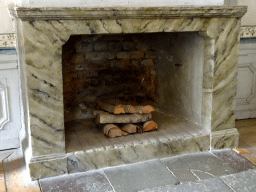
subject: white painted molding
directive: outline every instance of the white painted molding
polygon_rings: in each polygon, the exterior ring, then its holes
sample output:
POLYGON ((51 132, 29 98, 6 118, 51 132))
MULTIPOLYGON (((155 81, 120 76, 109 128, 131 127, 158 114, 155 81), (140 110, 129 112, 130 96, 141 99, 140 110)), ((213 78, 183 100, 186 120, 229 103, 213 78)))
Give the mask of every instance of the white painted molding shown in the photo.
POLYGON ((16 35, 12 33, 8 34, 0 34, 0 48, 15 48, 16 46, 16 35))
POLYGON ((0 64, 0 70, 9 69, 17 69, 18 67, 17 61, 16 63, 0 64))
POLYGON ((256 116, 256 78, 256 44, 252 42, 247 42, 249 43, 241 43, 240 46, 239 56, 238 69, 238 75, 237 94, 236 115, 236 119, 240 119, 255 118, 256 116))
POLYGON ((0 130, 2 130, 3 129, 5 124, 10 121, 9 114, 8 98, 7 85, 7 79, 3 78, 5 79, 0 79, 0 111, 1 109, 0 114, 0 130))
POLYGON ((251 103, 252 98, 256 97, 255 90, 256 71, 254 67, 254 63, 246 63, 242 64, 239 64, 238 75, 239 82, 238 83, 238 90, 244 90, 237 93, 237 104, 242 105, 246 105, 251 103))
POLYGON ((10 50, 10 49, 7 50, 5 49, 1 50, 0 51, 0 70, 9 69, 17 69, 18 67, 18 61, 17 54, 15 49, 10 50))
POLYGON ((240 37, 243 38, 256 38, 256 26, 242 26, 240 32, 240 37))

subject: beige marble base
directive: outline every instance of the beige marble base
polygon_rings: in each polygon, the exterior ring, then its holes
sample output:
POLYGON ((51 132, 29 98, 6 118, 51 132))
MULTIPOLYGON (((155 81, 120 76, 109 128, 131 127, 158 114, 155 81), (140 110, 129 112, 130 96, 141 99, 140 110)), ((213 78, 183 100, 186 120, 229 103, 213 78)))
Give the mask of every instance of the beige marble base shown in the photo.
MULTIPOLYGON (((31 177, 34 180, 41 178, 49 177, 63 174, 88 171, 102 168, 128 164, 159 158, 164 158, 183 154, 196 153, 196 152, 209 151, 211 145, 211 150, 238 147, 238 137, 239 135, 236 129, 214 132, 210 137, 211 134, 199 131, 200 134, 192 134, 192 129, 188 129, 189 132, 181 132, 175 135, 165 135, 153 132, 145 136, 139 134, 140 140, 136 140, 132 141, 128 138, 127 142, 120 143, 120 139, 116 139, 111 143, 115 145, 92 147, 90 149, 77 151, 68 153, 62 156, 54 156, 36 160, 35 162, 31 162, 29 165, 31 177)), ((164 133, 161 130, 160 133, 164 133)))
POLYGON ((198 136, 192 137, 183 137, 174 139, 161 138, 163 139, 152 139, 149 141, 142 143, 133 144, 116 147, 102 148, 95 149, 84 151, 80 151, 68 154, 68 172, 71 173, 102 168, 134 163, 137 162, 144 161, 152 159, 169 157, 182 154, 199 152, 204 151, 209 151, 209 146, 210 142, 209 138, 209 134, 203 134, 198 136))
POLYGON ((234 148, 238 147, 239 141, 239 134, 236 128, 231 129, 225 130, 213 132, 211 134, 211 150, 221 149, 228 148, 234 148))
POLYGON ((46 157, 42 157, 39 159, 32 159, 29 165, 30 176, 32 180, 36 180, 40 178, 55 176, 68 173, 67 172, 67 158, 65 154, 63 155, 55 154, 57 155, 54 155, 46 157))

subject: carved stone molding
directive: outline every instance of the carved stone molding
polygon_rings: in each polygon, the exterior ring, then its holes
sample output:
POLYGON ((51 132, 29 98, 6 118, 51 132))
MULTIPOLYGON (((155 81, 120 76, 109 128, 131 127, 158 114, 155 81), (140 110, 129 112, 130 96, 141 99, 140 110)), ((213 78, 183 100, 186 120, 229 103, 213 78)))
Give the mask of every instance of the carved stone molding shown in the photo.
POLYGON ((5 124, 10 121, 9 114, 8 100, 7 85, 6 87, 7 83, 7 79, 0 79, 0 110, 1 108, 0 115, 0 130, 3 129, 5 124))
POLYGON ((95 19, 137 19, 144 18, 142 19, 153 18, 177 18, 184 17, 188 18, 201 17, 241 17, 245 14, 247 10, 246 6, 225 7, 221 6, 206 6, 204 7, 141 7, 118 7, 110 8, 106 7, 102 8, 93 7, 57 7, 29 8, 21 7, 10 9, 10 12, 13 16, 18 17, 23 20, 61 20, 88 19, 86 20, 95 19))
POLYGON ((16 35, 12 33, 8 34, 0 34, 0 49, 1 47, 6 48, 11 48, 16 47, 16 35))
POLYGON ((256 38, 256 26, 242 26, 240 32, 240 37, 243 38, 256 38))

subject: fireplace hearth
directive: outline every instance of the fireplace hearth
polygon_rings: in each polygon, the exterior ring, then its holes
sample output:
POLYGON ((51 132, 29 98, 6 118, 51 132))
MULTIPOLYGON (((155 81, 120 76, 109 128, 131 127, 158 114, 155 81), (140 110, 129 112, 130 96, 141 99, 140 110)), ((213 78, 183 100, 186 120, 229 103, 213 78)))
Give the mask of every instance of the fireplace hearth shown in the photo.
POLYGON ((23 147, 32 180, 62 174, 132 163, 150 159, 167 157, 180 154, 232 147, 238 146, 238 133, 235 127, 235 103, 240 20, 246 11, 246 7, 166 7, 144 8, 17 8, 10 11, 17 18, 19 59, 22 81, 23 101, 25 109, 25 121, 27 137, 23 142, 23 147), (141 103, 149 103, 155 106, 156 111, 152 113, 153 119, 159 126, 158 130, 141 134, 133 134, 122 137, 108 138, 97 129, 92 113, 97 103, 106 100, 117 100, 141 103), (82 114, 77 112, 81 103, 86 106, 87 112, 82 114))

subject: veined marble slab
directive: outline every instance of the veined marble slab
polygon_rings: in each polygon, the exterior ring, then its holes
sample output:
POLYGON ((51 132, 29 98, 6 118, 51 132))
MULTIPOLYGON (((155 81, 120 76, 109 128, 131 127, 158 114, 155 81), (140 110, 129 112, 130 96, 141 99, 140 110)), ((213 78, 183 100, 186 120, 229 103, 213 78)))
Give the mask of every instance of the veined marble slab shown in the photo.
MULTIPOLYGON (((235 118, 234 113, 235 109, 237 74, 238 49, 240 38, 240 19, 246 11, 246 7, 243 6, 239 7, 186 7, 178 8, 168 7, 146 8, 37 8, 16 8, 11 11, 13 15, 23 20, 18 20, 19 32, 18 30, 19 52, 21 67, 24 71, 28 98, 24 97, 24 101, 29 105, 24 107, 29 116, 28 133, 30 133, 29 138, 32 154, 31 165, 39 157, 47 155, 48 159, 52 156, 52 166, 60 164, 56 161, 54 164, 56 154, 65 154, 65 134, 63 110, 62 79, 62 47, 68 40, 71 35, 138 33, 165 32, 197 32, 204 37, 205 43, 203 74, 202 113, 201 126, 208 132, 219 131, 234 128, 235 118), (24 38, 24 44, 21 43, 24 38)), ((84 153, 84 157, 93 161, 104 159, 105 154, 100 151, 91 153, 89 152, 84 153)), ((44 166, 33 166, 33 174, 43 172, 44 166)), ((65 173, 66 169, 63 165, 64 159, 61 163, 61 172, 65 173)), ((157 156, 157 153, 150 153, 147 158, 153 158, 157 156)), ((41 159, 41 165, 47 160, 41 159)), ((212 140, 216 141, 220 137, 218 136, 212 140)), ((37 174, 36 178, 40 178, 41 174, 37 174)), ((117 156, 117 161, 123 161, 117 156)), ((112 150, 112 153, 121 153, 112 150)), ((227 136, 224 131, 222 136, 227 136)), ((102 166, 100 161, 98 167, 102 166)), ((176 149, 181 152, 181 148, 176 149)), ((157 143, 155 148, 159 147, 157 143)), ((213 146, 222 146, 218 144, 213 146)), ((177 146, 181 145, 176 142, 177 146)), ((53 175, 52 171, 49 175, 53 175)))
POLYGON ((68 154, 68 172, 70 173, 79 172, 83 171, 115 166, 119 165, 130 164, 151 159, 162 158, 173 156, 180 154, 194 153, 197 152, 208 151, 209 149, 210 140, 209 139, 210 137, 208 133, 205 133, 198 136, 183 137, 172 139, 167 139, 163 140, 157 139, 154 141, 149 141, 144 143, 130 144, 124 144, 124 146, 116 147, 101 148, 92 150, 80 151, 68 154))
POLYGON ((71 20, 80 19, 119 19, 133 19, 160 18, 179 18, 183 17, 190 18, 200 17, 202 18, 211 17, 209 18, 218 17, 235 17, 240 18, 245 14, 247 10, 247 6, 237 6, 233 7, 229 6, 224 7, 216 6, 206 6, 204 7, 103 7, 105 8, 99 7, 51 7, 35 8, 19 7, 10 10, 10 13, 24 20, 52 20, 73 19, 71 20))

